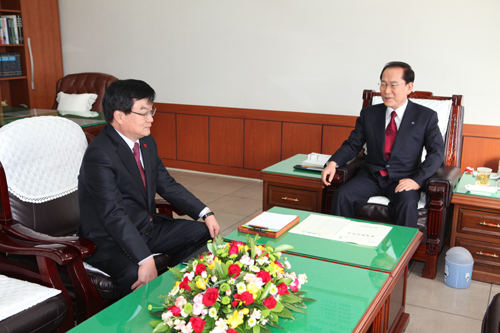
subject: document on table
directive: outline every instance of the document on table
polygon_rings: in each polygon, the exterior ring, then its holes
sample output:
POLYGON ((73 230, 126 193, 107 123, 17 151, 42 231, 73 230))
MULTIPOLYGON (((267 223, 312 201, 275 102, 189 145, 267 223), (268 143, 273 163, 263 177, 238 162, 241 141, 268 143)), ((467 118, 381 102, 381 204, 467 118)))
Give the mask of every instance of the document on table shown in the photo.
POLYGON ((243 225, 243 227, 252 228, 260 228, 265 229, 270 232, 276 232, 286 227, 286 226, 297 218, 297 215, 290 215, 280 214, 268 212, 264 212, 247 223, 243 225))
POLYGON ((352 221, 345 218, 312 214, 294 228, 289 232, 303 235, 359 244, 369 246, 378 246, 390 231, 392 227, 384 225, 352 221))

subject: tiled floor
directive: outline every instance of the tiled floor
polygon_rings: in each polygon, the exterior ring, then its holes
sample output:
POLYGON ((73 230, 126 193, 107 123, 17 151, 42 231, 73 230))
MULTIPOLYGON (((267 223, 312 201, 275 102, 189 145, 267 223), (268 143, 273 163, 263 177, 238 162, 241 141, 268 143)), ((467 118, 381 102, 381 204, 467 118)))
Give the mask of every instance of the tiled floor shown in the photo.
MULTIPOLYGON (((499 285, 473 281, 468 289, 456 289, 446 286, 443 281, 445 248, 440 256, 438 266, 438 272, 435 280, 426 279, 421 277, 423 263, 414 261, 410 262, 410 271, 407 290, 406 310, 410 315, 410 322, 405 332, 410 333, 418 333, 427 331, 460 333, 480 332, 482 319, 491 298, 500 291, 499 285)), ((214 211, 221 228, 221 236, 227 235, 240 225, 262 212, 262 180, 232 177, 173 169, 168 169, 172 176, 198 197, 214 211)))

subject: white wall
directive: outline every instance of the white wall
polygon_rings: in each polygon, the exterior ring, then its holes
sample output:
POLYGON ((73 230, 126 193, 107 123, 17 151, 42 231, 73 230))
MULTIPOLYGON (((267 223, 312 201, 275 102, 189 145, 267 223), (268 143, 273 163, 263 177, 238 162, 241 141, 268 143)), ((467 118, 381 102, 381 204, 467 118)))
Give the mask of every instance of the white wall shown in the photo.
POLYGON ((498 98, 500 94, 500 0, 418 0, 147 0, 59 0, 65 74, 88 71, 100 71, 122 78, 134 78, 146 80, 157 92, 157 102, 352 115, 359 115, 362 89, 377 89, 380 71, 386 62, 394 60, 407 61, 416 71, 415 89, 431 91, 436 95, 462 94, 465 108, 465 122, 471 124, 500 125, 498 98))

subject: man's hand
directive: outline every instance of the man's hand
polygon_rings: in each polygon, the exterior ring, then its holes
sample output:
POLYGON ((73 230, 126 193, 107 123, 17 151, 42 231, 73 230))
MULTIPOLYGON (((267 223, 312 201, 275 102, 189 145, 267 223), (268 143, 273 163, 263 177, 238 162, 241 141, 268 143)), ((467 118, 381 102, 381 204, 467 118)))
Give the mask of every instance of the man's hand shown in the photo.
POLYGON ((407 178, 399 180, 399 183, 395 189, 395 193, 412 190, 418 190, 420 187, 414 180, 407 178))
POLYGON ((321 177, 322 175, 322 182, 326 185, 328 186, 331 185, 331 182, 334 176, 336 171, 337 163, 333 161, 330 161, 322 172, 321 177))
POLYGON ((131 290, 135 290, 146 284, 157 277, 158 275, 153 256, 145 261, 140 265, 139 264, 138 273, 138 280, 132 285, 131 290))
POLYGON ((220 231, 220 227, 214 215, 211 215, 205 219, 205 223, 209 231, 212 238, 213 239, 218 235, 220 231))

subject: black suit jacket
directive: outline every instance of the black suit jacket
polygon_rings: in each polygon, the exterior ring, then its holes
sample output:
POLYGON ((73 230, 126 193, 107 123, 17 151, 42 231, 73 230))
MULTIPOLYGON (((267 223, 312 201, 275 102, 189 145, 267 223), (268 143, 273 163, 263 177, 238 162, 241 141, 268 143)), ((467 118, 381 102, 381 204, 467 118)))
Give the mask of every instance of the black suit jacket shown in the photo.
POLYGON ((385 158, 384 153, 386 108, 385 104, 378 104, 363 109, 356 122, 355 128, 348 138, 330 159, 341 166, 359 154, 365 143, 367 144, 367 150, 364 167, 373 174, 385 168, 388 172, 390 179, 399 180, 405 178, 411 178, 422 187, 428 178, 432 176, 444 162, 444 149, 443 138, 439 129, 437 113, 429 108, 409 101, 398 131, 389 160, 385 158), (421 161, 422 151, 425 146, 426 153, 425 161, 421 161))
POLYGON ((132 152, 129 147, 112 126, 108 124, 103 129, 96 139, 91 142, 84 155, 80 171, 78 190, 80 210, 80 223, 77 234, 91 240, 97 245, 97 252, 90 258, 88 262, 105 260, 122 251, 126 253, 137 263, 150 255, 151 252, 146 243, 144 234, 151 229, 150 215, 158 219, 155 209, 155 194, 157 193, 177 208, 196 220, 200 212, 204 209, 205 205, 180 184, 175 181, 169 174, 158 155, 156 142, 151 135, 140 139, 140 147, 142 154, 147 187, 147 194, 144 187, 141 176, 132 152))

